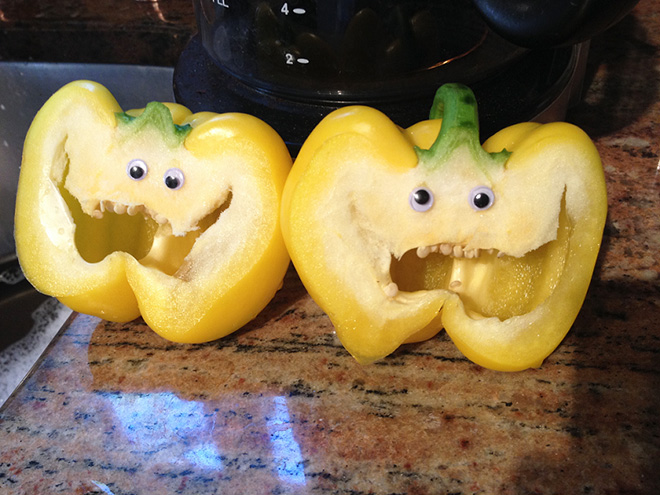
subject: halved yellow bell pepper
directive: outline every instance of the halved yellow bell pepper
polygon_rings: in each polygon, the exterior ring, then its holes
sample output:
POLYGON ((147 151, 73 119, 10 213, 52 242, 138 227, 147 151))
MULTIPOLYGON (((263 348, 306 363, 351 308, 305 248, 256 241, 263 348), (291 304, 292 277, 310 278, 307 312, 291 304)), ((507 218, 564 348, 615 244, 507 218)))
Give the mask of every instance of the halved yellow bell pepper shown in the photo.
POLYGON ((329 316, 343 345, 362 364, 388 355, 403 343, 428 339, 444 328, 465 356, 483 366, 504 371, 537 367, 556 348, 569 330, 583 302, 593 272, 607 212, 606 188, 599 155, 589 137, 577 127, 566 123, 540 124, 526 123, 506 128, 480 146, 476 100, 469 88, 452 83, 439 88, 429 119, 402 131, 382 113, 369 107, 351 106, 332 113, 317 126, 303 146, 286 183, 282 208, 283 233, 294 264, 310 294, 329 316))
POLYGON ((128 321, 142 315, 149 327, 167 339, 179 342, 203 342, 222 337, 255 318, 280 287, 289 262, 279 223, 279 208, 283 186, 291 164, 290 154, 275 131, 259 119, 243 114, 192 113, 182 105, 151 102, 145 109, 123 112, 107 88, 89 81, 76 81, 57 91, 36 115, 26 138, 16 201, 15 235, 18 258, 28 280, 40 291, 56 297, 74 310, 114 321, 128 321))

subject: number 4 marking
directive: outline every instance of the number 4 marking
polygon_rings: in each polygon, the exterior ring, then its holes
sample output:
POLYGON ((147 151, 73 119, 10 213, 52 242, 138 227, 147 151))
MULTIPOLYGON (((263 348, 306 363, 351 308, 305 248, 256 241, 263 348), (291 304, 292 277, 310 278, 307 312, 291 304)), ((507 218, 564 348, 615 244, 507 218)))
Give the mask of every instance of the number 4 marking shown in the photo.
POLYGON ((284 15, 288 15, 291 13, 299 15, 304 15, 307 11, 303 8, 296 7, 291 10, 289 8, 288 2, 287 2, 282 5, 281 11, 284 15))

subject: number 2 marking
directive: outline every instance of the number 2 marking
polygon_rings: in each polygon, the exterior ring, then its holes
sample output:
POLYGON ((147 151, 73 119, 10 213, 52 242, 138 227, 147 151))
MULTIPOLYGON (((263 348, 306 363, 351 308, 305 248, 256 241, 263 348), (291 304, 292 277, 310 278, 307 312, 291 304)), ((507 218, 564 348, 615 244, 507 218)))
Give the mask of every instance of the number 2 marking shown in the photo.
POLYGON ((305 65, 309 63, 309 59, 303 58, 297 58, 291 53, 286 52, 285 55, 286 64, 289 65, 294 65, 296 62, 300 64, 305 65))

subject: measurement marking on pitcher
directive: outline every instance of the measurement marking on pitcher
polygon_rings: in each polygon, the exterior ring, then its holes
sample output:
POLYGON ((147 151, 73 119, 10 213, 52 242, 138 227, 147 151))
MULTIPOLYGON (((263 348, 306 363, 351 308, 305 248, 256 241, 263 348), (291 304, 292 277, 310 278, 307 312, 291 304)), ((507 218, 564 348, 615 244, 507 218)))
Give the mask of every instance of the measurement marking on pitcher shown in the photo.
POLYGON ((229 6, 226 2, 226 0, 212 0, 212 3, 214 3, 219 6, 227 8, 229 8, 229 6))
POLYGON ((291 13, 298 15, 302 15, 306 14, 306 10, 305 9, 300 7, 296 7, 292 9, 290 9, 288 3, 284 3, 281 8, 280 10, 283 14, 288 15, 291 13))
POLYGON ((285 54, 286 64, 289 65, 293 65, 296 63, 300 64, 305 65, 310 63, 309 59, 301 57, 297 58, 291 53, 287 53, 285 54))

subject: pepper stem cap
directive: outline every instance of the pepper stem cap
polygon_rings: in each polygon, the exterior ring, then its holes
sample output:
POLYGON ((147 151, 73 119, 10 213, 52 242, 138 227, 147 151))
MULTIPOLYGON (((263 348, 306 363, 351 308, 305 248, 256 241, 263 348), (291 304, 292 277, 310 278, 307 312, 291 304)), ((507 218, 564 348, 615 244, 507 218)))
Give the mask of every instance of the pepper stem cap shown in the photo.
POLYGON ((440 165, 451 154, 459 147, 467 145, 473 156, 479 162, 490 162, 502 166, 511 153, 504 149, 500 152, 492 153, 486 152, 481 145, 479 137, 479 125, 477 100, 469 87, 459 83, 448 83, 441 86, 436 92, 430 112, 430 119, 442 119, 441 129, 436 139, 428 150, 417 148, 418 156, 427 163, 440 165))
POLYGON ((180 146, 192 129, 189 124, 183 125, 178 125, 173 122, 172 114, 167 106, 160 102, 153 101, 147 104, 143 112, 136 116, 126 112, 116 113, 117 122, 135 134, 147 127, 152 126, 158 129, 162 134, 164 139, 173 147, 180 146))

